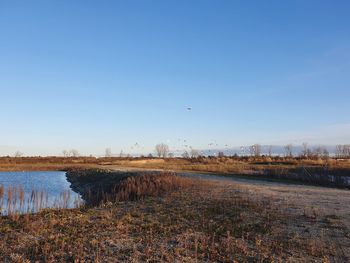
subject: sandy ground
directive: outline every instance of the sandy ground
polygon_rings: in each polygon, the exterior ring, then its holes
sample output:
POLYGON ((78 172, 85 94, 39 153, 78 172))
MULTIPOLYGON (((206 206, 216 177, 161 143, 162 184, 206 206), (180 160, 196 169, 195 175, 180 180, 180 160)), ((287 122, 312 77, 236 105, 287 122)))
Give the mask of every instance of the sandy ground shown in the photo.
POLYGON ((200 178, 206 180, 214 180, 232 184, 237 184, 246 188, 249 193, 257 197, 257 196, 262 195, 274 198, 277 201, 303 208, 312 208, 325 215, 334 215, 343 217, 345 225, 350 229, 350 190, 314 186, 279 182, 273 182, 261 180, 239 178, 195 173, 178 173, 185 176, 200 178))
MULTIPOLYGON (((346 262, 350 262, 350 190, 339 189, 287 183, 250 179, 199 173, 187 172, 179 172, 180 175, 207 180, 213 180, 224 184, 228 187, 232 187, 233 190, 239 189, 253 198, 268 198, 291 213, 310 218, 312 223, 308 220, 302 220, 293 222, 289 222, 286 231, 297 232, 306 238, 316 238, 322 236, 323 240, 327 240, 329 245, 335 247, 335 254, 341 254, 346 260, 346 262)), ((115 168, 115 170, 138 170, 142 171, 142 169, 124 168, 115 168)))
POLYGON ((307 237, 316 239, 322 235, 322 239, 327 241, 328 244, 335 247, 335 253, 344 257, 346 262, 350 262, 350 190, 304 185, 248 179, 212 175, 196 173, 179 173, 185 176, 200 178, 204 180, 212 180, 219 181, 226 185, 232 185, 233 189, 237 184, 248 193, 253 198, 261 198, 266 197, 273 200, 283 208, 294 214, 305 215, 309 218, 313 219, 312 223, 301 220, 288 223, 288 231, 296 232, 307 237), (304 232, 308 232, 307 236, 304 232))
MULTIPOLYGON (((345 225, 350 229, 350 190, 332 188, 297 184, 278 182, 273 182, 264 180, 246 179, 240 177, 228 176, 223 176, 204 173, 188 172, 177 172, 180 175, 207 180, 221 181, 226 184, 237 184, 243 187, 245 187, 250 194, 257 197, 260 195, 271 197, 277 201, 292 205, 303 209, 308 208, 316 209, 319 212, 325 215, 334 215, 343 217, 345 225)), ((162 171, 159 169, 153 169, 127 168, 129 167, 119 168, 112 168, 113 170, 124 171, 162 171)))

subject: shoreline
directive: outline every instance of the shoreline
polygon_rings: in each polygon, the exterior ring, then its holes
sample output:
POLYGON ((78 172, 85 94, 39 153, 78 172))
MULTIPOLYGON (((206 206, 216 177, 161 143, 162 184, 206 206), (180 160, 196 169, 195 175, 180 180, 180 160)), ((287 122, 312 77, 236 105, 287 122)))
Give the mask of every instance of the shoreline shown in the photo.
POLYGON ((194 169, 192 166, 190 170, 185 167, 179 167, 174 170, 172 165, 170 168, 165 167, 159 168, 136 165, 133 166, 109 164, 111 165, 101 164, 69 164, 71 165, 63 164, 48 165, 43 163, 21 164, 20 165, 14 164, 11 166, 3 167, 0 162, 0 172, 42 171, 59 171, 68 172, 72 170, 100 169, 110 171, 137 173, 171 171, 179 174, 183 173, 194 174, 203 174, 215 176, 238 178, 248 180, 255 180, 280 183, 288 184, 301 185, 321 186, 322 187, 344 189, 350 189, 350 168, 344 171, 348 171, 346 175, 338 176, 339 183, 337 184, 331 181, 333 176, 326 176, 315 174, 313 178, 309 176, 301 177, 295 170, 294 166, 291 171, 285 170, 282 172, 285 174, 277 174, 277 172, 268 167, 255 167, 254 170, 246 170, 242 173, 236 172, 237 173, 230 172, 210 171, 202 169, 194 169), (344 180, 348 182, 344 184, 344 180))

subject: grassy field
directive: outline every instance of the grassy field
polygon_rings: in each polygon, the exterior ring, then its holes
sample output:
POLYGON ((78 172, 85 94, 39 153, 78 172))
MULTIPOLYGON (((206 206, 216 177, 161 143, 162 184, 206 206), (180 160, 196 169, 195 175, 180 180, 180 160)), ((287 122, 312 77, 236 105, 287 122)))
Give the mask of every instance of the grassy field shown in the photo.
POLYGON ((266 157, 211 157, 183 158, 115 158, 73 157, 66 158, 60 157, 28 157, 18 158, 4 157, 0 158, 0 171, 42 170, 67 170, 75 168, 95 168, 112 169, 121 168, 152 169, 178 171, 200 172, 222 174, 234 174, 244 176, 251 176, 272 179, 284 179, 291 180, 318 185, 342 187, 350 187, 345 178, 350 175, 350 159, 322 158, 309 159, 281 157, 266 157))
POLYGON ((0 169, 4 171, 27 170, 36 170, 40 169, 49 170, 56 170, 74 167, 83 167, 116 166, 142 168, 175 170, 202 171, 224 173, 244 172, 252 170, 259 171, 267 168, 276 169, 288 169, 301 166, 308 167, 322 167, 327 166, 336 169, 350 169, 350 159, 328 158, 316 158, 310 159, 286 157, 269 157, 265 156, 257 157, 228 157, 209 157, 187 158, 155 158, 137 157, 133 158, 105 157, 96 158, 94 157, 6 157, 0 157, 0 169))
MULTIPOLYGON (((96 188, 103 188, 108 195, 99 195, 99 206, 95 201, 82 208, 70 210, 45 210, 37 214, 0 218, 0 261, 7 262, 175 262, 346 262, 347 258, 339 249, 339 245, 330 238, 339 229, 350 238, 346 228, 335 217, 326 217, 311 209, 298 212, 290 209, 291 204, 277 203, 272 197, 252 196, 247 189, 238 185, 179 177, 169 173, 154 174, 150 173, 140 176, 129 176, 121 180, 110 179, 96 188), (105 188, 111 184, 119 187, 117 193, 113 187, 105 188)), ((81 185, 80 191, 87 191, 86 185, 90 186, 95 179, 110 173, 105 171, 94 172, 90 171, 74 171, 75 183, 81 185)))
POLYGON ((348 175, 350 170, 349 160, 326 159, 308 160, 292 158, 235 158, 231 157, 182 159, 178 158, 161 159, 147 158, 34 158, 0 158, 0 169, 8 171, 23 170, 68 170, 67 176, 74 190, 80 193, 86 202, 84 206, 76 209, 42 209, 39 213, 21 215, 15 214, 0 218, 0 262, 7 262, 348 262, 350 253, 345 247, 350 247, 350 220, 347 215, 349 199, 346 190, 334 190, 328 199, 329 191, 316 188, 293 192, 299 186, 281 187, 272 191, 259 192, 259 186, 244 185, 226 181, 210 181, 181 177, 170 171, 210 172, 224 175, 239 174, 244 177, 288 179, 296 174, 302 176, 291 179, 301 181, 308 179, 309 183, 343 187, 329 182, 328 177, 315 175, 333 174, 341 179, 348 175), (319 202, 329 210, 326 214, 314 206, 319 202), (123 168, 135 168, 128 171, 114 171, 123 168), (303 169, 308 171, 306 178, 303 169), (338 208, 344 212, 339 215, 338 208))

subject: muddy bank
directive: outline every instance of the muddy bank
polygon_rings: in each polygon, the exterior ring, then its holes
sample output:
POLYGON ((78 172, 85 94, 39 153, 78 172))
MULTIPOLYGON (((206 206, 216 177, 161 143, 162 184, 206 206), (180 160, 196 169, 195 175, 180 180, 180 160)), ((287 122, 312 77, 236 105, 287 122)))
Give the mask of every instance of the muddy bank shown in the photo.
POLYGON ((174 173, 170 172, 145 171, 141 172, 137 171, 115 171, 96 169, 75 169, 67 172, 67 178, 70 183, 73 190, 81 194, 87 206, 92 206, 99 205, 111 202, 128 201, 138 200, 148 196, 157 196, 182 188, 193 185, 193 180, 189 178, 185 178, 174 173))
POLYGON ((79 193, 88 205, 93 205, 100 201, 103 194, 112 192, 115 187, 119 185, 123 181, 129 177, 138 176, 141 174, 138 172, 112 171, 100 169, 71 169, 66 172, 67 180, 71 183, 71 187, 74 191, 79 193))

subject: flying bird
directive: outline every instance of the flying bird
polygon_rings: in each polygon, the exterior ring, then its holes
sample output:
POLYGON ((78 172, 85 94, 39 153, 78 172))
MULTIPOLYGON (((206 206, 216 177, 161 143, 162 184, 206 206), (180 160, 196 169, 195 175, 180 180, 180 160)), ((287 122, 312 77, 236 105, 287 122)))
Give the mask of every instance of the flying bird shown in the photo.
POLYGON ((187 110, 190 111, 193 109, 191 107, 187 107, 187 110))

